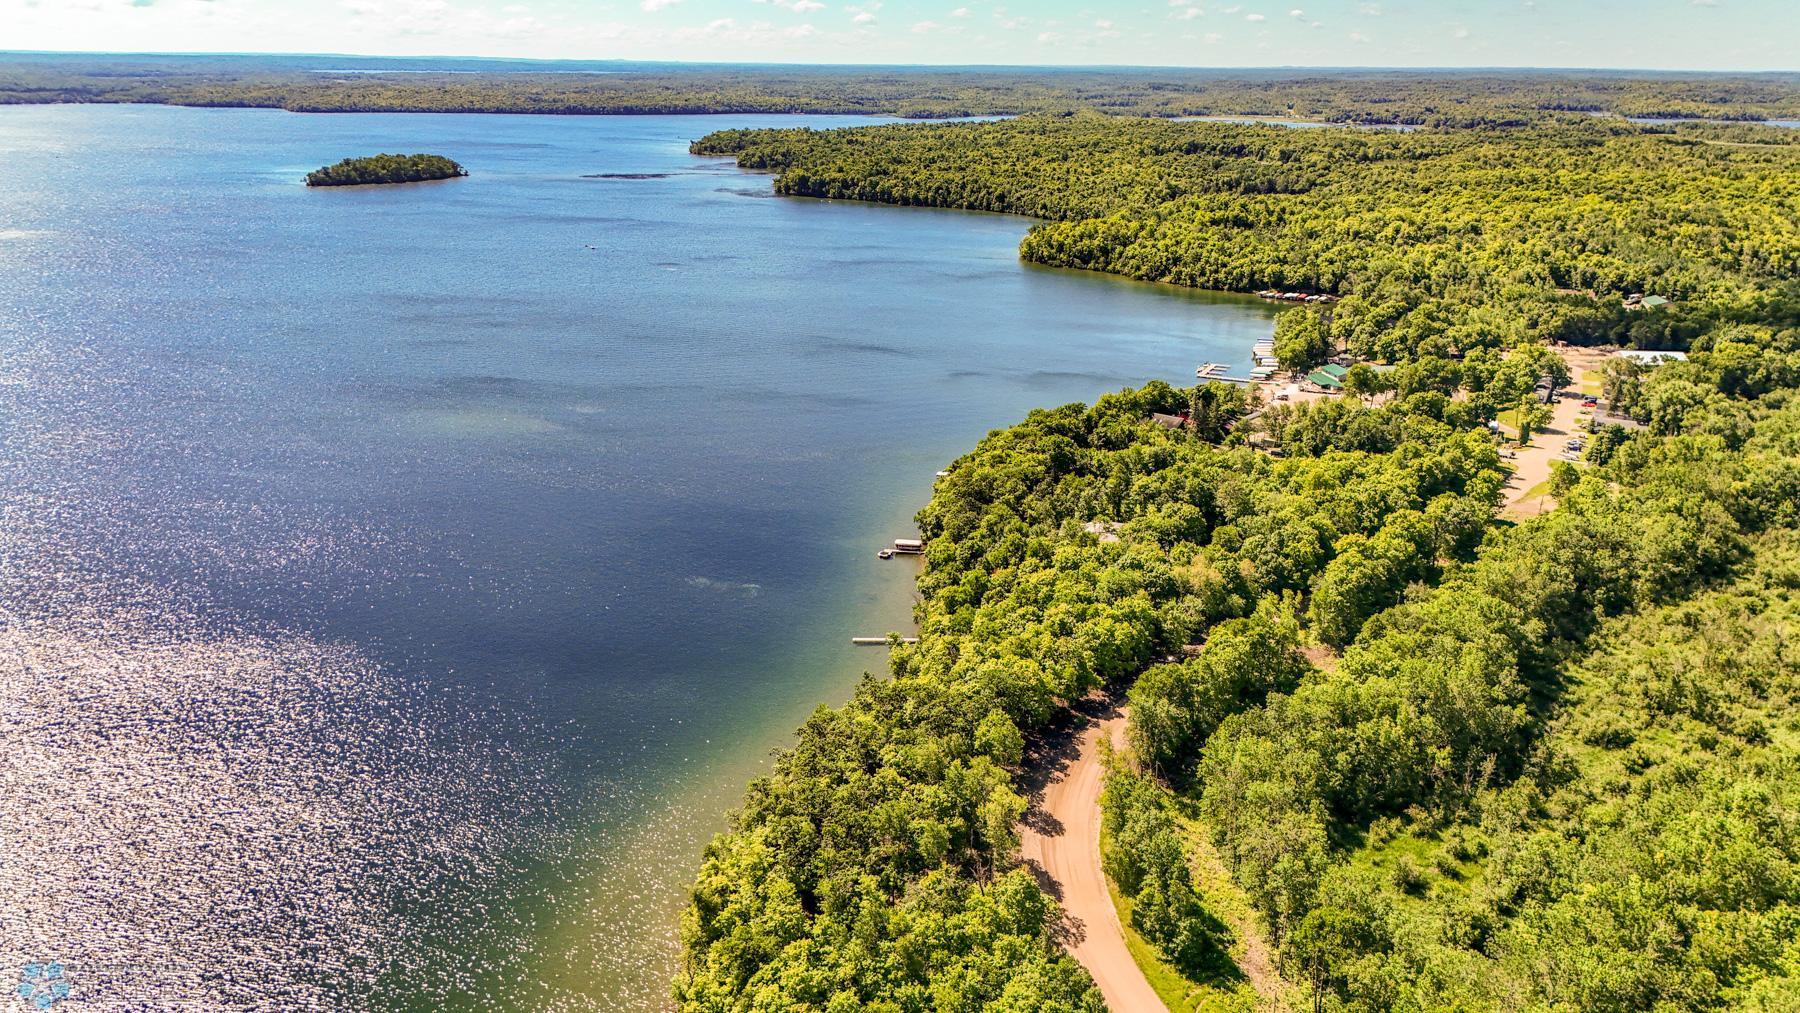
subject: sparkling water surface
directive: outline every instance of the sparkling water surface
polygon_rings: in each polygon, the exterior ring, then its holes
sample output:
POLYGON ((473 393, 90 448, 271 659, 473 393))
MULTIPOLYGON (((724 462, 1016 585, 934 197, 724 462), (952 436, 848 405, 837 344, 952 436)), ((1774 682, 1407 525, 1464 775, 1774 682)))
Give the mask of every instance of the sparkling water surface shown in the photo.
POLYGON ((854 118, 295 115, 276 111, 67 106, 0 108, 0 969, 60 961, 76 1002, 99 1008, 640 1010, 665 1007, 682 900, 705 841, 798 721, 885 659, 847 640, 908 624, 913 563, 875 559, 877 545, 907 532, 936 472, 986 432, 1027 412, 1157 378, 1183 383, 1208 359, 1244 368, 1273 311, 1260 302, 1031 267, 1017 261, 1022 218, 775 198, 766 178, 686 153, 688 140, 723 126, 868 123, 854 118), (470 178, 397 187, 305 189, 306 170, 376 151, 440 152, 469 166, 470 178))

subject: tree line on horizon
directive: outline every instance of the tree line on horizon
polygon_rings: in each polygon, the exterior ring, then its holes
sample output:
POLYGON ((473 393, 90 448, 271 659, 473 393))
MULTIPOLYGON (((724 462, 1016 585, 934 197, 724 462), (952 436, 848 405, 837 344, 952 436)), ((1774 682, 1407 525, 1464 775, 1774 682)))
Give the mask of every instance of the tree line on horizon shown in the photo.
POLYGON ((142 102, 178 105, 275 108, 311 112, 356 111, 575 114, 811 113, 889 115, 912 118, 1071 113, 1083 109, 1121 116, 1269 116, 1333 122, 1469 127, 1520 125, 1548 118, 1597 114, 1741 120, 1800 118, 1800 76, 1789 74, 1703 74, 1521 71, 1096 69, 1080 68, 788 67, 622 63, 604 73, 537 71, 531 66, 434 74, 428 63, 398 74, 348 58, 8 54, 0 57, 0 103, 142 102))

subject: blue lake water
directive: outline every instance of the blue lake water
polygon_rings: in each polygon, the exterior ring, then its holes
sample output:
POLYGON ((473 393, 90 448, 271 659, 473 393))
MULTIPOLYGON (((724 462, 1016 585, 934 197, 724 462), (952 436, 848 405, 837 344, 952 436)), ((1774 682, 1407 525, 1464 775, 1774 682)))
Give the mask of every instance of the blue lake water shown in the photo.
MULTIPOLYGON (((664 1005, 683 895, 706 839, 797 723, 886 659, 847 640, 908 624, 913 563, 874 558, 927 498, 933 475, 986 432, 1027 412, 1157 378, 1188 383, 1201 360, 1244 366, 1274 311, 1257 300, 1144 285, 1020 264, 1021 218, 773 198, 768 179, 686 153, 687 141, 714 128, 795 123, 786 117, 303 116, 272 111, 70 106, 0 108, 0 798, 0 966, 62 960, 78 996, 128 1007, 651 1009, 664 1005), (380 151, 437 151, 470 167, 468 179, 399 187, 306 189, 301 174, 342 157, 380 151)), ((811 116, 816 127, 868 121, 811 116)))
MULTIPOLYGON (((1671 125, 1687 123, 1709 123, 1731 125, 1763 125, 1787 128, 1800 128, 1800 120, 1771 119, 1767 120, 1736 120, 1714 119, 1702 117, 1652 117, 1634 116, 1625 118, 1630 122, 1647 125, 1671 125)), ((1599 112, 1592 114, 1603 117, 1613 115, 1605 112, 1599 112)))

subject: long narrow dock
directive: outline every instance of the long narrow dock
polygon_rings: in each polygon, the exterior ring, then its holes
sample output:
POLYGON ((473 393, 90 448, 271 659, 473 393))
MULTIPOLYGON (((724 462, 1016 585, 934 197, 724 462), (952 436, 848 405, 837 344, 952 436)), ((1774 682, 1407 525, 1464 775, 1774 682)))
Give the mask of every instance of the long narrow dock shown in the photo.
MULTIPOLYGON (((888 642, 888 637, 851 637, 852 645, 861 646, 886 646, 888 642)), ((918 637, 903 637, 899 640, 904 644, 918 644, 918 637)))

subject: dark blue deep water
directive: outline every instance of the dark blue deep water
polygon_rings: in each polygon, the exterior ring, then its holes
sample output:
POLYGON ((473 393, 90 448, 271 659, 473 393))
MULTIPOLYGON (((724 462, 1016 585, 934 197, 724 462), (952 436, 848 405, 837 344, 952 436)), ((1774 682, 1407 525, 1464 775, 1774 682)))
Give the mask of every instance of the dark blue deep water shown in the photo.
POLYGON ((1201 360, 1246 365, 1272 314, 1257 302, 1021 265, 1022 219, 774 198, 767 178, 687 154, 687 141, 714 128, 794 123, 783 117, 302 116, 273 111, 69 106, 0 108, 0 799, 0 967, 61 960, 76 993, 104 1007, 647 1009, 663 1005, 685 884, 743 786, 818 701, 838 701, 882 656, 847 641, 908 623, 912 563, 874 559, 928 497, 933 474, 987 432, 1025 413, 1155 378, 1188 383, 1201 360), (305 189, 304 171, 378 150, 442 152, 471 168, 469 179, 398 187, 305 189))

